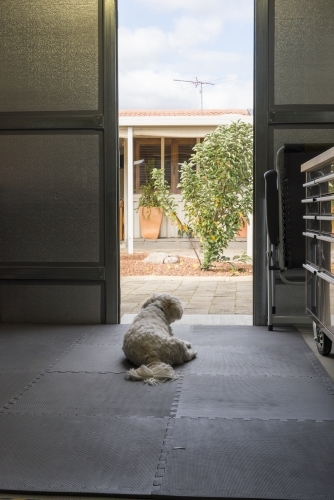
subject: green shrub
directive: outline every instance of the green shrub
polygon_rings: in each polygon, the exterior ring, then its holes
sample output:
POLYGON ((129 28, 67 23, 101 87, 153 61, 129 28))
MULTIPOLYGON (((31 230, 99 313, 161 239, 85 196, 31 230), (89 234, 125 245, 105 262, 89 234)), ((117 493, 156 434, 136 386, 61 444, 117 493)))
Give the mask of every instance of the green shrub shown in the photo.
POLYGON ((226 126, 221 126, 205 136, 204 141, 195 145, 190 160, 181 164, 181 178, 179 186, 181 188, 187 224, 192 228, 194 235, 199 237, 204 253, 202 268, 207 270, 212 262, 223 259, 223 253, 229 242, 235 239, 236 234, 242 226, 242 217, 247 218, 248 214, 252 212, 253 160, 253 129, 251 125, 238 121, 226 126))

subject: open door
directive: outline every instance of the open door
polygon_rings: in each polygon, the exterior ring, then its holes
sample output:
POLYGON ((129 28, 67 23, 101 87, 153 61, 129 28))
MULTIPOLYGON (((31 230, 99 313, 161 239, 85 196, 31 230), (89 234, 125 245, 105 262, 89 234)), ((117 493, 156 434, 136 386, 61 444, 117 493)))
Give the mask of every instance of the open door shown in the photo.
MULTIPOLYGON (((332 28, 332 21, 334 14, 334 4, 325 0, 255 0, 255 47, 254 130, 255 134, 254 213, 254 289, 254 325, 267 325, 266 231, 266 224, 264 210, 265 189, 264 172, 275 169, 276 155, 284 145, 290 144, 307 146, 334 142, 334 88, 332 84, 334 73, 332 61, 332 49, 334 41, 334 32, 332 28)), ((294 292, 292 288, 284 298, 286 302, 294 303, 294 292)), ((302 218, 300 224, 300 231, 304 230, 302 218)))
POLYGON ((0 313, 2 322, 75 323, 119 323, 119 243, 118 220, 118 124, 117 89, 117 23, 116 0, 24 0, 20 2, 5 0, 0 2, 0 152, 0 313))

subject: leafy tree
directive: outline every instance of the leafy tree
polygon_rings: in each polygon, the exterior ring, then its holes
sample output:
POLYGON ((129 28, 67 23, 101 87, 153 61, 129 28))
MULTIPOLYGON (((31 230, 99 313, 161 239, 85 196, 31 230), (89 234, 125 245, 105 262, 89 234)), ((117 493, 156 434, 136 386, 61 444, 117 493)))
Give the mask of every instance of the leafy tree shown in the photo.
POLYGON ((182 191, 185 215, 188 224, 200 239, 204 254, 202 268, 208 269, 211 263, 218 260, 224 260, 223 251, 233 239, 242 226, 242 216, 248 220, 247 215, 252 212, 253 142, 253 129, 251 125, 238 121, 226 126, 221 126, 205 136, 204 141, 195 145, 190 160, 181 164, 181 178, 179 186, 182 191))

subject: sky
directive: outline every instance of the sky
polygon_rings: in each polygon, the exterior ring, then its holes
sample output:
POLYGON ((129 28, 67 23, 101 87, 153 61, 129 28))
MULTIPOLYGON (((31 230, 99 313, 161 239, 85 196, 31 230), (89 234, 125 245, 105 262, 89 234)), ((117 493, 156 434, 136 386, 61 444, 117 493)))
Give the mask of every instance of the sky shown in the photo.
POLYGON ((253 109, 253 38, 254 0, 118 0, 118 24, 119 104, 119 109, 201 109, 201 85, 174 80, 202 81, 208 83, 202 85, 203 109, 223 109, 230 108, 253 109))

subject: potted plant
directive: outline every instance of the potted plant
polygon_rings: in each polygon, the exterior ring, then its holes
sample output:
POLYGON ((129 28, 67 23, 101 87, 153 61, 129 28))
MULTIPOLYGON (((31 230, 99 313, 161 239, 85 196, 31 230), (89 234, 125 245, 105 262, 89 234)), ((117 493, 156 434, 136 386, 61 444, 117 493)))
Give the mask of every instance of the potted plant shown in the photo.
POLYGON ((154 178, 152 174, 155 167, 155 163, 154 159, 149 159, 145 165, 146 182, 141 187, 141 194, 138 205, 137 210, 139 212, 141 232, 143 239, 157 239, 160 231, 163 215, 163 211, 155 186, 154 178))

